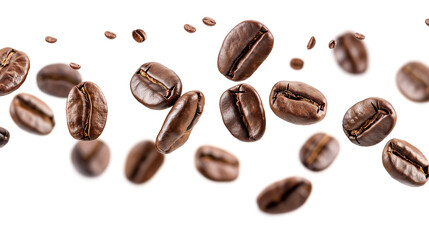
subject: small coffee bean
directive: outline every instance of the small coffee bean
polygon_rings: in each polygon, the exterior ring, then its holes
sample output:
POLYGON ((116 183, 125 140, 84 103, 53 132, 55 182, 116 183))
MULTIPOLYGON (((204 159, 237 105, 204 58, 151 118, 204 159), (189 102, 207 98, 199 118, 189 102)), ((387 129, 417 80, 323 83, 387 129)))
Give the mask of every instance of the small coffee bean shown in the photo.
POLYGON ((337 156, 339 152, 339 142, 335 138, 324 133, 317 133, 310 137, 304 144, 301 148, 300 153, 300 159, 303 165, 310 170, 315 171, 321 171, 325 169, 330 166, 337 156))
POLYGON ((337 45, 334 50, 334 55, 337 62, 343 70, 349 73, 356 74, 362 73, 366 71, 368 65, 368 61, 367 52, 365 47, 362 41, 358 40, 352 33, 345 33, 337 38, 337 45))
POLYGON ((200 117, 203 112, 205 100, 203 93, 199 91, 190 91, 181 96, 176 102, 168 114, 156 139, 156 148, 161 153, 170 153, 184 144, 188 139, 194 127, 197 123, 200 117))
POLYGON ((382 158, 383 160, 383 164, 386 170, 391 176, 391 177, 404 184, 411 186, 421 186, 425 184, 428 180, 428 168, 429 162, 426 158, 421 151, 414 146, 403 140, 397 139, 393 139, 387 142, 383 150, 382 158))
POLYGON ((426 19, 425 21, 426 25, 428 25, 429 27, 429 19, 426 19))
POLYGON ((165 109, 172 106, 177 100, 180 97, 182 89, 182 84, 180 79, 174 71, 156 62, 149 62, 142 65, 135 73, 131 79, 130 84, 130 88, 133 95, 139 102, 149 108, 158 110, 165 109))
POLYGON ((115 39, 116 38, 116 34, 112 32, 108 31, 107 32, 106 30, 104 34, 106 38, 111 39, 115 39))
POLYGON ((273 36, 269 29, 261 23, 256 21, 249 20, 240 23, 231 30, 225 38, 218 56, 218 70, 227 78, 234 81, 241 81, 246 79, 252 75, 268 56, 273 48, 274 40, 273 36))
POLYGON ((37 74, 37 85, 41 91, 47 94, 55 96, 64 98, 68 96, 69 91, 76 85, 82 82, 81 76, 79 72, 70 68, 68 65, 59 63, 55 64, 48 65, 42 68, 37 74))
POLYGON ((280 81, 273 86, 270 96, 270 107, 277 116, 284 120, 295 124, 304 125, 313 124, 320 121, 325 117, 327 110, 327 101, 324 95, 318 90, 311 86, 301 82, 289 81, 280 81))
POLYGON ((6 145, 8 142, 10 138, 10 132, 5 129, 1 127, 0 128, 0 148, 6 145))
POLYGON ((291 68, 296 69, 294 70, 299 70, 303 68, 304 62, 302 59, 297 58, 293 58, 292 60, 291 58, 290 64, 291 68))
POLYGON ((363 34, 359 33, 356 32, 354 35, 356 39, 360 40, 364 40, 365 38, 365 36, 363 34))
POLYGON ((336 44, 335 40, 331 40, 329 43, 329 47, 330 49, 334 49, 336 45, 336 44))
POLYGON ((213 19, 209 17, 204 17, 202 20, 204 24, 208 26, 212 26, 216 25, 216 21, 213 19))
POLYGON ((194 26, 187 24, 186 25, 185 23, 184 28, 188 33, 192 33, 196 32, 196 28, 194 26))
POLYGON ((14 91, 20 87, 24 82, 27 76, 30 66, 30 62, 28 56, 23 52, 15 49, 9 48, 4 48, 0 50, 0 96, 6 95, 14 91))
POLYGON ((77 70, 81 68, 82 67, 78 64, 73 62, 72 61, 69 65, 71 68, 77 70))
POLYGON ((220 108, 223 121, 227 128, 234 137, 242 141, 249 142, 257 141, 264 135, 266 124, 265 112, 259 95, 253 87, 247 84, 239 84, 225 91, 220 98, 220 108))
POLYGON ((316 40, 314 36, 312 36, 309 41, 307 45, 307 48, 308 50, 312 49, 315 45, 316 44, 316 40))
POLYGON ((67 99, 66 112, 68 128, 72 137, 78 140, 85 140, 85 141, 97 139, 101 134, 105 126, 107 118, 108 109, 106 100, 100 88, 95 84, 91 82, 82 82, 71 89, 67 99))
POLYGON ((10 114, 13 120, 18 126, 24 130, 34 134, 45 135, 49 134, 53 129, 55 125, 54 115, 50 107, 46 103, 34 96, 29 94, 24 93, 20 93, 14 97, 11 103, 10 108, 10 114))
POLYGON ((146 182, 151 179, 158 170, 162 165, 164 161, 164 154, 160 153, 156 150, 155 145, 152 141, 142 141, 137 144, 132 148, 127 157, 125 168, 125 175, 128 180, 134 183, 139 184, 146 182))
POLYGON ((272 214, 286 213, 295 210, 303 205, 307 200, 311 192, 312 188, 311 182, 306 179, 298 177, 291 177, 278 181, 270 185, 263 190, 259 195, 257 199, 257 203, 261 211, 272 214))
POLYGON ((222 182, 227 182, 235 180, 238 176, 239 172, 239 161, 235 156, 228 152, 222 149, 216 147, 210 146, 200 146, 196 152, 195 157, 195 164, 198 171, 205 177, 213 181, 222 182))
POLYGON ((81 141, 77 142, 72 151, 71 156, 72 162, 76 170, 81 174, 88 177, 93 177, 101 175, 104 172, 108 165, 110 160, 110 151, 107 145, 103 141, 99 140, 92 141, 81 141))
POLYGON ((57 42, 57 38, 49 36, 46 36, 45 39, 45 41, 49 43, 53 43, 57 42))
POLYGON ((136 42, 140 43, 144 42, 147 38, 147 36, 145 32, 141 29, 137 29, 133 31, 132 34, 133 37, 136 42))
POLYGON ((401 67, 401 68, 396 75, 396 83, 401 93, 410 100, 417 102, 424 102, 429 101, 429 67, 420 62, 409 62, 401 67))
POLYGON ((345 114, 343 120, 343 131, 352 143, 361 146, 372 146, 382 141, 393 129, 396 124, 396 112, 392 105, 387 101, 381 98, 372 97, 361 101, 352 106, 345 114))

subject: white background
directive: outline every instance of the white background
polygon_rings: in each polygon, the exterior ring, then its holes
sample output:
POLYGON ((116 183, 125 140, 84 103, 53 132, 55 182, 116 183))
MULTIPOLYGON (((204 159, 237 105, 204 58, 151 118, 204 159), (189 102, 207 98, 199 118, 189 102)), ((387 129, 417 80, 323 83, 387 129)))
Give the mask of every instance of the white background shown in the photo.
POLYGON ((27 53, 32 64, 26 81, 16 92, 0 98, 0 125, 11 132, 10 142, 0 150, 0 239, 288 239, 364 239, 377 237, 396 239, 427 238, 429 185, 417 188, 405 186, 391 178, 382 166, 381 153, 385 143, 393 137, 407 140, 428 155, 429 105, 413 103, 401 95, 395 84, 395 74, 402 65, 411 60, 418 60, 429 64, 429 28, 424 22, 429 16, 429 1, 358 1, 222 1, 61 1, 2 1, 0 48, 12 47, 27 53), (186 144, 166 157, 166 161, 154 178, 142 185, 130 184, 124 176, 124 163, 128 152, 138 141, 155 138, 169 110, 157 111, 148 109, 135 100, 129 89, 129 80, 142 63, 156 61, 174 70, 183 82, 183 93, 196 89, 205 93, 206 101, 204 112, 186 144), (237 84, 225 78, 217 71, 217 55, 225 36, 237 23, 252 18, 263 23, 272 31, 275 41, 271 55, 246 82, 258 90, 266 111, 267 127, 263 139, 253 143, 240 142, 231 135, 223 124, 218 104, 221 93, 237 84), (70 152, 76 141, 68 134, 65 111, 65 100, 44 94, 36 86, 36 73, 44 66, 51 63, 72 61, 80 64, 83 80, 97 83, 105 94, 109 109, 107 124, 101 137, 111 148, 111 163, 101 177, 89 179, 79 175, 70 162, 70 152), (308 126, 297 126, 281 120, 270 109, 268 100, 271 87, 280 80, 302 81, 319 89, 328 98, 328 110, 324 121, 308 126), (372 147, 360 147, 349 142, 342 130, 342 118, 347 109, 357 102, 372 96, 385 98, 395 107, 398 117, 397 126, 384 141, 372 147), (313 190, 306 204, 294 212, 274 216, 260 212, 255 199, 262 189, 273 182, 294 175, 308 178, 313 184, 313 190), (56 125, 52 133, 46 136, 33 135, 18 128, 9 116, 9 105, 14 95, 21 92, 31 93, 48 103, 55 113, 56 125), (194 151, 202 144, 211 144, 228 150, 240 158, 240 177, 233 183, 214 183, 202 177, 194 167, 194 151), (356 76, 345 73, 338 67, 328 46, 329 41, 347 30, 363 33, 369 56, 369 68, 365 74, 356 76), (298 158, 299 149, 310 135, 323 130, 339 139, 341 147, 339 156, 327 170, 316 174, 304 168, 298 158), (137 28, 145 29, 148 39, 143 43, 135 43, 130 32, 137 28), (301 72, 291 69, 288 62, 296 56, 306 61, 301 72), (205 26, 201 20, 205 15, 218 21, 215 27, 205 26), (311 35, 316 37, 316 47, 310 51, 305 48, 311 35), (189 34, 182 27, 187 23, 197 27, 197 33, 189 34), (106 29, 115 32, 118 37, 112 41, 103 36, 106 29), (58 38, 58 43, 48 44, 43 40, 48 35, 58 38))

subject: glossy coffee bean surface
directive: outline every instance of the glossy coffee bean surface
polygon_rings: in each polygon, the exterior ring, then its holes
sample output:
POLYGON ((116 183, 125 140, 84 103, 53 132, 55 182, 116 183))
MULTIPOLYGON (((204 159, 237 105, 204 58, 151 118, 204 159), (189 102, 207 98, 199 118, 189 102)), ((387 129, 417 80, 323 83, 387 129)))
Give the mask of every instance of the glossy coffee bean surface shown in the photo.
POLYGON ((59 97, 66 98, 71 89, 76 85, 82 82, 81 76, 79 72, 73 69, 67 64, 58 63, 56 64, 51 64, 44 67, 38 72, 37 77, 37 84, 40 90, 50 95, 59 97))
POLYGON ((0 96, 6 95, 16 90, 23 84, 26 79, 30 66, 30 61, 28 57, 24 52, 11 48, 7 47, 7 48, 0 49, 0 96))

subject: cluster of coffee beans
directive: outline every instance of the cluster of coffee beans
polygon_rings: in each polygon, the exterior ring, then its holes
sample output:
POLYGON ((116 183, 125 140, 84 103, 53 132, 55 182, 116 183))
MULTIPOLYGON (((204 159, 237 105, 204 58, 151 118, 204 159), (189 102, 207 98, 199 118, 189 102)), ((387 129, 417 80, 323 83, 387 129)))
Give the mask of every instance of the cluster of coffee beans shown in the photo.
MULTIPOLYGON (((148 182, 164 162, 165 154, 171 153, 186 143, 204 110, 205 100, 204 94, 197 90, 182 93, 182 81, 174 71, 157 62, 148 62, 140 66, 131 77, 130 88, 132 94, 138 102, 151 109, 156 110, 171 108, 154 142, 149 140, 137 143, 130 151, 126 159, 125 174, 128 180, 137 184, 148 182)), ((46 94, 66 99, 66 117, 70 135, 78 141, 72 151, 72 161, 77 171, 86 176, 99 176, 109 164, 110 150, 106 144, 98 139, 104 130, 108 113, 107 102, 102 91, 94 82, 82 82, 78 64, 52 64, 44 67, 37 73, 37 86, 46 94)), ((239 23, 226 35, 218 56, 218 71, 231 81, 243 81, 250 77, 270 54, 274 43, 274 37, 270 30, 260 22, 250 20, 239 23)), ((265 132, 266 121, 263 103, 256 89, 248 84, 239 84, 226 90, 220 97, 219 107, 224 124, 231 134, 240 141, 253 142, 262 138, 265 132)), ((322 92, 306 83, 294 81, 279 81, 272 88, 269 99, 270 109, 280 118, 292 124, 309 125, 323 120, 327 113, 328 101, 322 92)), ((360 146, 374 146, 387 137, 396 125, 397 113, 387 100, 375 96, 358 102, 345 112, 342 125, 346 137, 353 143, 360 146)), ((429 162, 417 148, 404 140, 393 139, 387 142, 382 154, 383 165, 389 174, 398 181, 413 186, 421 186, 427 182, 429 162)), ((268 185, 257 198, 258 208, 267 213, 283 213, 292 211, 303 205, 311 193, 312 183, 304 177, 292 176, 268 185)), ((15 123, 22 129, 35 134, 44 135, 49 134, 55 126, 54 113, 45 102, 28 93, 20 93, 15 96, 10 105, 10 115, 15 123)), ((195 168, 207 179, 220 182, 234 181, 239 176, 239 158, 224 150, 213 146, 201 146, 195 153, 195 168)), ((366 71, 368 64, 366 48, 362 42, 366 37, 359 33, 346 33, 328 43, 339 65, 347 73, 358 74, 366 71)), ((326 133, 316 133, 304 143, 299 153, 300 160, 305 167, 313 171, 321 171, 330 166, 338 154, 340 146, 339 141, 326 133)), ((12 48, 2 48, 0 52, 0 97, 13 92, 25 82, 30 66, 29 57, 23 52, 12 48)), ((396 79, 399 90, 410 100, 418 102, 429 101, 429 68, 420 62, 411 62, 400 68, 396 79)), ((142 42, 148 37, 143 30, 137 29, 131 33, 135 41, 142 42)), ((10 137, 9 131, 0 127, 0 147, 6 145, 10 137)), ((291 66, 295 69, 302 69, 304 62, 300 59, 292 59, 291 66)), ((202 23, 213 27, 217 22, 205 16, 202 23)), ((308 50, 317 44, 313 35, 307 45, 308 50)), ((117 38, 115 33, 106 31, 105 36, 110 39, 117 38)), ((195 32, 195 27, 184 25, 186 31, 195 32)), ((47 36, 46 41, 50 43, 56 42, 55 38, 47 36)))

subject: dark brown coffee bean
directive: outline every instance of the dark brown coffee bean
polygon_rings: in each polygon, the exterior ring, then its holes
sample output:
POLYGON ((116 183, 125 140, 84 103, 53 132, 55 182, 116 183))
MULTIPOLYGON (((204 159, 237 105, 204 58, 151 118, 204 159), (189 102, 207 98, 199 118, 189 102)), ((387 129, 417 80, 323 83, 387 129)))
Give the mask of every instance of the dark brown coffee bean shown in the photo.
POLYGON ((27 76, 30 66, 30 62, 28 56, 23 52, 15 49, 9 48, 4 48, 0 50, 0 96, 6 95, 14 91, 20 87, 24 82, 27 76))
POLYGON ((142 65, 133 76, 130 82, 131 91, 134 97, 142 104, 149 108, 158 110, 165 109, 172 106, 181 95, 182 88, 182 84, 180 79, 175 72, 159 63, 154 62, 150 62, 142 65))
POLYGON ((320 171, 325 169, 330 166, 335 159, 339 152, 339 142, 335 138, 324 133, 317 133, 310 137, 304 144, 301 148, 300 153, 300 159, 303 165, 310 170, 315 171, 320 171))
POLYGON ((107 32, 106 30, 104 34, 106 38, 111 39, 115 39, 116 38, 116 34, 112 32, 108 31, 107 32))
POLYGON ((71 68, 77 70, 81 68, 82 67, 78 64, 73 62, 72 61, 69 65, 71 68))
POLYGON ((280 81, 273 86, 270 96, 270 107, 277 116, 284 120, 295 124, 304 125, 313 124, 320 121, 325 117, 327 110, 327 101, 324 95, 318 90, 311 86, 301 82, 289 81, 280 81))
POLYGON ((429 19, 426 19, 425 21, 426 25, 428 25, 429 27, 429 19))
POLYGON ((210 146, 200 146, 195 155, 195 164, 198 171, 205 177, 211 180, 221 182, 227 182, 235 180, 238 176, 239 172, 239 160, 235 156, 228 152, 222 149, 216 147, 210 146))
POLYGON ((57 42, 57 39, 55 37, 47 36, 45 37, 45 41, 49 43, 53 43, 57 42))
POLYGON ((396 124, 396 112, 392 105, 387 101, 381 98, 372 97, 359 102, 352 106, 345 114, 343 120, 343 131, 352 143, 361 146, 372 146, 382 141, 393 129, 396 124))
POLYGON ((264 134, 266 126, 265 112, 260 98, 256 90, 251 86, 247 84, 239 84, 225 91, 220 98, 220 108, 223 121, 227 128, 233 136, 242 141, 251 142, 259 140, 264 134))
POLYGON ((429 68, 422 63, 418 62, 409 62, 403 66, 398 72, 396 76, 396 82, 399 89, 402 94, 409 99, 416 102, 424 102, 429 101, 429 68))
POLYGON ((48 65, 44 67, 38 72, 37 77, 37 84, 40 90, 47 94, 55 96, 64 98, 68 96, 69 91, 76 85, 82 82, 81 76, 79 72, 71 68, 65 64, 57 63, 59 64, 54 64, 48 65))
POLYGON ((357 74, 365 72, 367 68, 368 62, 367 52, 365 47, 362 41, 358 40, 352 33, 345 33, 337 38, 337 45, 334 50, 334 55, 337 62, 344 71, 354 74, 357 74))
POLYGON ((218 70, 226 77, 234 81, 239 81, 244 80, 251 76, 269 55, 273 47, 274 39, 272 34, 267 27, 261 23, 256 21, 249 20, 240 23, 231 30, 225 38, 218 56, 218 70))
POLYGON ((303 68, 304 62, 302 59, 297 58, 293 58, 292 60, 291 58, 290 65, 291 67, 296 70, 299 70, 303 68))
POLYGON ((356 39, 360 40, 364 40, 365 38, 365 36, 363 34, 359 33, 356 32, 354 35, 356 39))
POLYGON ((144 42, 147 38, 147 36, 145 32, 141 29, 137 29, 133 31, 132 34, 133 37, 136 42, 140 43, 144 42))
POLYGON ((200 117, 203 112, 205 100, 203 93, 199 91, 190 91, 181 96, 176 102, 168 114, 156 139, 156 147, 158 151, 165 154, 170 153, 184 144, 188 139, 194 127, 197 123, 200 117))
POLYGON ((204 24, 208 26, 212 26, 216 25, 216 21, 213 19, 209 17, 204 17, 202 20, 204 24))
POLYGON ((103 141, 99 140, 92 141, 81 141, 77 142, 72 151, 71 156, 72 162, 77 171, 81 174, 88 177, 93 177, 101 175, 104 172, 108 165, 110 160, 110 151, 107 145, 103 141))
POLYGON ((29 94, 24 93, 20 93, 14 97, 11 103, 10 108, 10 114, 15 123, 21 128, 31 133, 43 135, 47 135, 54 129, 55 123, 54 115, 50 107, 46 103, 34 96, 29 94))
POLYGON ((95 84, 91 82, 82 82, 71 89, 67 99, 66 112, 68 128, 72 137, 78 140, 95 140, 100 136, 105 126, 107 118, 108 109, 106 100, 100 88, 95 84))
POLYGON ((192 33, 196 32, 196 28, 194 26, 187 24, 186 25, 185 23, 184 28, 188 33, 192 33))
POLYGON ((155 145, 152 141, 142 141, 137 144, 132 148, 127 157, 125 168, 125 175, 128 180, 134 183, 139 184, 146 182, 151 179, 161 166, 164 161, 164 155, 156 150, 155 145))
POLYGON ((6 145, 8 142, 10 138, 10 133, 5 129, 1 127, 0 128, 0 148, 6 145))
POLYGON ((298 177, 290 177, 274 183, 265 188, 259 195, 257 199, 257 203, 261 211, 272 214, 286 213, 295 210, 303 205, 307 200, 311 192, 312 188, 311 182, 306 179, 298 177))
POLYGON ((307 45, 307 48, 308 50, 312 49, 315 45, 316 44, 316 40, 314 36, 312 36, 309 41, 307 45))
POLYGON ((334 49, 336 45, 336 44, 335 40, 331 40, 329 43, 329 45, 328 45, 330 49, 334 49))
POLYGON ((387 171, 391 176, 391 177, 404 184, 411 186, 421 186, 425 184, 428 180, 428 168, 429 162, 426 158, 421 151, 414 146, 403 140, 397 139, 392 139, 384 146, 382 157, 384 166, 387 171))

